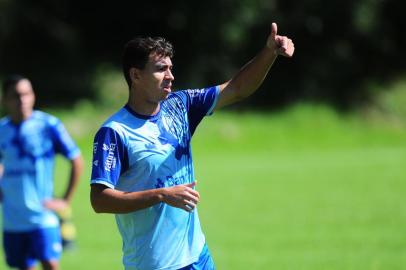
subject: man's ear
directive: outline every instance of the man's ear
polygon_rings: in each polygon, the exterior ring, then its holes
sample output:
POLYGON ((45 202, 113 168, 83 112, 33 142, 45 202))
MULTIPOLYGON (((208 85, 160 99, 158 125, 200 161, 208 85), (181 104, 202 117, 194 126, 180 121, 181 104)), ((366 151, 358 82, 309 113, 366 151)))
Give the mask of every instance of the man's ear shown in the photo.
POLYGON ((134 67, 132 67, 131 69, 130 67, 129 73, 131 80, 135 82, 139 80, 140 78, 140 70, 134 67))

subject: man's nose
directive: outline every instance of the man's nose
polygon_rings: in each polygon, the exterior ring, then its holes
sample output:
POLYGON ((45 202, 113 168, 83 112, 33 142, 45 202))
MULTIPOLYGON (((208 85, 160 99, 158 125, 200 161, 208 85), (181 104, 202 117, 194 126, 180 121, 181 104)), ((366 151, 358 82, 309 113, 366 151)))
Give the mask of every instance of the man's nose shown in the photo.
POLYGON ((168 69, 166 73, 166 78, 172 80, 173 82, 174 78, 172 71, 168 69))

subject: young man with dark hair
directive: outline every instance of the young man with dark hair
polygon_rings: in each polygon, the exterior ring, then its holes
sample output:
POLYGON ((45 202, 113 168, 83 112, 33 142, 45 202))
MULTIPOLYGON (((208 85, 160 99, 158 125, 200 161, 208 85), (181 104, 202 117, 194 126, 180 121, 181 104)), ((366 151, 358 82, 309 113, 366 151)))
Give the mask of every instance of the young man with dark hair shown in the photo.
POLYGON ((172 72, 172 45, 162 38, 137 38, 126 44, 123 57, 123 71, 129 87, 129 96, 128 103, 104 123, 95 136, 93 149, 94 153, 91 183, 91 204, 97 213, 115 213, 118 227, 123 239, 123 263, 126 270, 136 270, 214 269, 214 265, 202 232, 196 207, 201 197, 196 190, 190 143, 194 131, 204 116, 212 114, 215 110, 238 101, 250 95, 260 86, 277 56, 281 55, 291 57, 294 51, 293 42, 287 37, 277 35, 277 26, 273 22, 271 32, 263 49, 230 80, 214 87, 173 92, 171 90, 174 79, 172 72))
POLYGON ((54 212, 68 208, 82 170, 82 158, 79 150, 60 121, 55 117, 40 111, 34 110, 35 96, 31 83, 26 77, 15 75, 8 78, 3 84, 3 101, 8 115, 0 120, 0 165, 3 170, 0 180, 0 201, 3 205, 3 245, 7 264, 11 267, 26 270, 33 270, 38 260, 40 261, 44 270, 56 270, 62 249, 62 243, 58 217, 54 212), (68 186, 62 199, 53 198, 53 175, 54 157, 58 152, 70 160, 71 168, 68 186))

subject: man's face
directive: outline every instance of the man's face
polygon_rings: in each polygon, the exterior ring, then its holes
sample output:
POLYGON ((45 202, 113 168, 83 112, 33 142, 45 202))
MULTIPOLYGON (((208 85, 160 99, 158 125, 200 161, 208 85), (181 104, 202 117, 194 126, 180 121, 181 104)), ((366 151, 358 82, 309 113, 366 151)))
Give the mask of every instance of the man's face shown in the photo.
POLYGON ((10 115, 19 118, 22 116, 29 116, 33 109, 35 101, 35 95, 31 84, 29 80, 23 79, 18 82, 14 87, 10 87, 6 92, 4 99, 5 105, 7 110, 10 115))
POLYGON ((146 102, 157 103, 162 100, 166 99, 169 93, 171 93, 172 82, 174 81, 174 77, 172 73, 172 60, 168 57, 156 55, 154 53, 149 56, 149 60, 143 70, 137 70, 138 76, 136 82, 137 95, 141 95, 145 100, 146 102))

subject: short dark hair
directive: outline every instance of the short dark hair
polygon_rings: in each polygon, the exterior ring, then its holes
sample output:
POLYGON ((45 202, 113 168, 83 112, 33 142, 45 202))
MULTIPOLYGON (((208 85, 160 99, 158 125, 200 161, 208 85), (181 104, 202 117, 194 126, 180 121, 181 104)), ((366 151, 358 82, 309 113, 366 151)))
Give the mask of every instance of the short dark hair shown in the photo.
POLYGON ((15 87, 20 81, 25 79, 29 80, 27 78, 21 75, 17 74, 15 74, 8 76, 4 81, 2 87, 2 92, 3 98, 7 93, 7 92, 11 87, 15 87))
POLYGON ((123 55, 122 59, 123 63, 123 70, 125 78, 129 87, 131 87, 131 80, 129 72, 131 68, 136 67, 134 68, 143 69, 148 61, 150 53, 155 53, 160 56, 168 57, 172 58, 174 53, 172 44, 163 38, 161 37, 136 37, 128 42, 125 46, 123 55))

